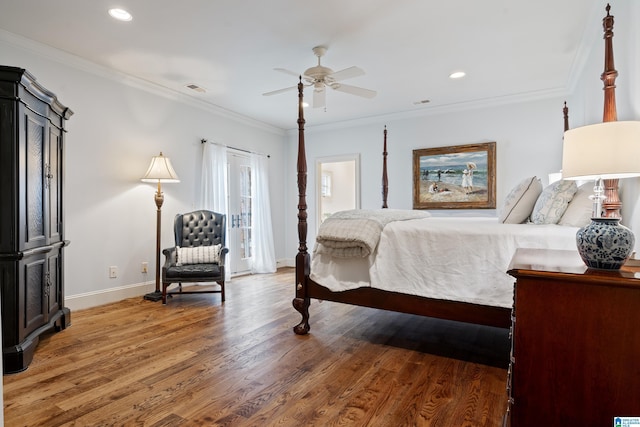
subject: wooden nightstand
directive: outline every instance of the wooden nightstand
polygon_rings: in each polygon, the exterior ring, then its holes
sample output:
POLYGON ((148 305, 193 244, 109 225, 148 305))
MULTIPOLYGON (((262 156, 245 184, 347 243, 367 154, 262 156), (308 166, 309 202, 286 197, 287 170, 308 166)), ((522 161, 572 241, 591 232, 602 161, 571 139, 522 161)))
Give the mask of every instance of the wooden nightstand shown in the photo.
POLYGON ((582 262, 577 252, 529 249, 518 249, 507 272, 516 278, 512 331, 512 354, 508 380, 509 404, 505 424, 515 427, 530 426, 612 426, 615 416, 640 416, 640 264, 636 261, 627 264, 619 271, 589 270, 582 262))

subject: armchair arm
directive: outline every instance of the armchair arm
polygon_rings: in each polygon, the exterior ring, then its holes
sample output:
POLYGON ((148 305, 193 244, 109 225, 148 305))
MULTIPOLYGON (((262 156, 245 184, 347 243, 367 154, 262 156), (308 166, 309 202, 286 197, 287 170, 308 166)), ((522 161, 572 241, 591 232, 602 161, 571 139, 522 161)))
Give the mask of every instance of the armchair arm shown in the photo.
POLYGON ((175 247, 171 247, 169 248, 163 249, 162 253, 165 255, 165 259, 164 268, 167 268, 176 263, 176 249, 175 247))
POLYGON ((224 267, 225 263, 225 259, 228 252, 229 252, 228 248, 224 247, 222 247, 220 253, 220 258, 219 265, 222 267, 224 267))

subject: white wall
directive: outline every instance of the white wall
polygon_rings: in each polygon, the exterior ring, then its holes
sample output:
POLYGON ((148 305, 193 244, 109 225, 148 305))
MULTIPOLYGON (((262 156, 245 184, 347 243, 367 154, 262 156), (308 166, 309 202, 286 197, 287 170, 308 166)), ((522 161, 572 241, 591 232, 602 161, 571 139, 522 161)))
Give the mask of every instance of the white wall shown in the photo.
MULTIPOLYGON (((224 116, 203 104, 192 101, 181 95, 159 90, 58 51, 0 32, 0 55, 2 64, 27 68, 42 85, 57 95, 59 100, 75 112, 67 124, 65 187, 65 238, 72 242, 65 252, 65 279, 66 303, 72 310, 102 303, 125 296, 140 295, 153 288, 155 279, 156 211, 154 200, 155 186, 139 182, 152 157, 161 151, 170 158, 182 182, 163 186, 165 200, 162 210, 162 248, 173 245, 173 218, 175 214, 197 208, 200 188, 201 138, 239 148, 269 154, 271 200, 274 236, 284 234, 283 206, 284 134, 281 130, 232 115, 224 116), (108 277, 109 266, 117 266, 120 274, 114 280, 108 277), (149 262, 149 275, 139 272, 143 261, 149 262), (140 284, 153 283, 143 288, 140 284)), ((281 239, 276 239, 276 258, 284 258, 284 246, 281 239)))

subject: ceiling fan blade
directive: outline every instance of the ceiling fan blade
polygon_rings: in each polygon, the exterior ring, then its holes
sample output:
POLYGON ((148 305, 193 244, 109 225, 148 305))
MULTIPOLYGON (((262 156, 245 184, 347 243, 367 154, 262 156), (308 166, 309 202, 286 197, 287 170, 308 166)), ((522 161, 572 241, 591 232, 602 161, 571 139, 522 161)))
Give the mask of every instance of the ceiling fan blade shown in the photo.
POLYGON ((296 77, 298 77, 301 75, 298 73, 296 73, 292 71, 282 68, 274 68, 275 71, 278 71, 287 74, 292 75, 296 77))
POLYGON ((347 79, 360 76, 365 75, 364 71, 358 67, 354 66, 335 72, 331 74, 331 78, 336 81, 347 79))
POLYGON ((271 91, 272 92, 263 93, 263 96, 269 96, 278 94, 293 90, 297 88, 297 86, 294 86, 290 87, 277 90, 271 91))
POLYGON ((339 83, 335 83, 331 85, 332 89, 343 92, 363 97, 368 98, 374 98, 377 94, 377 92, 372 90, 367 89, 349 85, 339 83))
POLYGON ((326 90, 323 88, 322 90, 314 89, 313 96, 313 108, 318 108, 325 107, 326 103, 326 90))

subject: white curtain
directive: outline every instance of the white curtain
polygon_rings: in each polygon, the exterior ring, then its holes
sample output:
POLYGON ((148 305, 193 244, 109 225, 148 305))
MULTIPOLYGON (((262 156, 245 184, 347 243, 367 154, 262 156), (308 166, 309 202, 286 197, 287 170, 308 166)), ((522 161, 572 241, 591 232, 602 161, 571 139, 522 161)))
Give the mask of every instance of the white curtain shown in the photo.
MULTIPOLYGON (((203 151, 200 208, 225 214, 227 216, 225 236, 229 236, 229 219, 227 201, 227 151, 226 147, 210 143, 204 143, 203 151)), ((225 268, 225 280, 230 279, 230 268, 225 268)), ((224 243, 228 246, 228 241, 224 243)))
POLYGON ((202 168, 201 198, 200 204, 203 209, 210 210, 228 215, 227 196, 227 151, 226 147, 210 143, 204 143, 203 153, 202 168))
POLYGON ((252 204, 252 216, 251 223, 253 248, 251 273, 272 273, 276 271, 276 264, 271 215, 269 191, 268 168, 268 161, 266 156, 262 155, 252 154, 251 157, 252 184, 251 188, 252 204))

